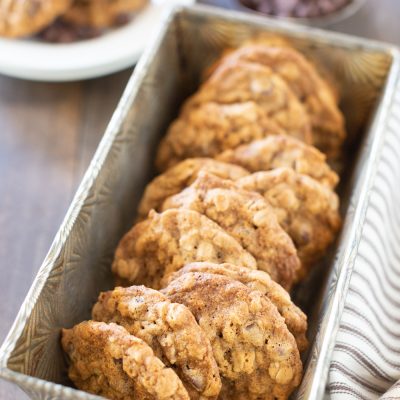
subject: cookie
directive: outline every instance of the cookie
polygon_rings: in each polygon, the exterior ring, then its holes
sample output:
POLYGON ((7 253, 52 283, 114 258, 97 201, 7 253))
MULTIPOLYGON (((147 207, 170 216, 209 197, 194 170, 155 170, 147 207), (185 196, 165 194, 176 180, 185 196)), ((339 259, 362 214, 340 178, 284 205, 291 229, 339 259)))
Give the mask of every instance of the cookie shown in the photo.
POLYGON ((303 105, 310 117, 312 128, 313 144, 330 158, 337 158, 341 152, 342 145, 346 137, 344 118, 336 103, 336 99, 328 83, 323 80, 313 65, 299 52, 288 46, 281 46, 277 47, 259 44, 249 44, 239 48, 220 60, 220 65, 238 62, 248 62, 268 67, 281 78, 285 81, 288 86, 303 105))
POLYGON ((284 130, 286 134, 302 139, 306 137, 310 137, 311 127, 309 116, 303 106, 283 80, 269 68, 258 64, 239 61, 230 63, 223 63, 201 87, 194 95, 187 100, 182 109, 181 115, 183 119, 193 109, 204 103, 213 102, 224 104, 240 103, 249 101, 253 101, 262 109, 266 116, 284 130))
POLYGON ((235 149, 226 151, 217 156, 218 160, 234 164, 241 166, 251 172, 266 171, 281 167, 288 167, 299 173, 307 175, 324 185, 331 188, 335 188, 339 181, 339 177, 330 167, 326 162, 325 155, 312 146, 309 146, 294 138, 280 135, 281 136, 271 136, 262 140, 258 140, 246 145, 241 146, 235 149))
POLYGON ((268 400, 286 399, 301 381, 302 366, 296 342, 274 304, 260 292, 252 290, 241 283, 220 275, 193 272, 184 274, 171 282, 163 291, 171 301, 184 304, 190 309, 201 327, 210 340, 215 358, 219 367, 223 385, 221 398, 247 399, 251 400, 262 399, 268 400))
MULTIPOLYGON (((250 101, 245 103, 220 104, 213 102, 201 104, 184 115, 176 119, 171 125, 159 146, 156 161, 157 170, 163 171, 184 159, 194 157, 213 157, 227 149, 235 148, 239 146, 270 135, 286 133, 274 121, 270 119, 256 103, 250 101)), ((299 138, 306 142, 311 144, 311 136, 299 138)))
POLYGON ((218 369, 212 351, 210 343, 191 313, 184 305, 171 302, 166 296, 155 290, 140 286, 132 286, 128 288, 118 287, 112 291, 101 293, 92 311, 92 316, 94 320, 106 322, 113 322, 124 327, 131 334, 143 340, 152 348, 155 353, 167 366, 171 366, 181 379, 190 395, 190 399, 216 399, 221 389, 221 382, 218 369))
POLYGON ((60 15, 64 13, 70 7, 72 0, 59 0, 55 1, 41 0, 27 0, 23 1, 17 0, 4 0, 0 2, 0 36, 11 37, 20 37, 34 35, 51 23, 60 15))
POLYGON ((299 351, 304 351, 308 346, 308 342, 306 337, 307 325, 307 317, 291 300, 289 293, 281 286, 272 280, 269 274, 263 271, 257 270, 252 270, 231 264, 216 264, 205 262, 188 264, 177 272, 171 275, 169 281, 172 281, 185 273, 196 272, 207 273, 221 275, 242 283, 251 289, 259 291, 268 297, 271 302, 275 305, 279 313, 284 319, 289 330, 295 338, 299 351))
POLYGON ((130 13, 135 12, 143 8, 147 4, 147 0, 75 0, 73 4, 62 17, 63 20, 67 22, 75 25, 102 29, 116 25, 130 13))
POLYGON ((196 180, 187 188, 178 194, 169 198, 163 203, 162 211, 171 208, 181 208, 194 210, 206 216, 215 222, 242 245, 256 260, 258 269, 268 272, 274 280, 282 285, 285 289, 289 291, 301 266, 293 242, 280 225, 276 217, 274 210, 259 193, 242 190, 230 180, 225 180, 204 172, 200 172, 196 180))
POLYGON ((151 209, 159 211, 162 204, 166 198, 179 192, 190 184, 197 176, 200 171, 207 171, 221 178, 235 180, 249 174, 246 170, 238 166, 225 163, 208 158, 191 158, 183 161, 176 165, 155 178, 147 185, 138 208, 138 219, 145 219, 151 209))
POLYGON ((325 254, 328 247, 335 239, 341 225, 341 218, 339 212, 339 198, 332 190, 320 184, 308 176, 300 174, 289 168, 281 168, 266 172, 258 172, 238 180, 237 184, 247 190, 252 190, 262 194, 274 209, 280 223, 292 239, 297 248, 298 254, 304 268, 300 276, 304 276, 309 268, 325 254))
POLYGON ((218 263, 228 262, 249 268, 256 269, 257 265, 254 259, 238 242, 215 223, 206 217, 195 211, 180 209, 172 209, 159 214, 155 212, 150 212, 148 219, 136 224, 121 240, 116 251, 112 268, 113 272, 120 278, 127 280, 131 284, 142 284, 157 289, 161 287, 163 279, 167 278, 171 273, 175 272, 188 263, 196 261, 208 261, 218 263))
MULTIPOLYGON (((261 33, 251 37, 243 41, 240 45, 240 47, 257 44, 260 45, 276 47, 291 47, 290 42, 285 38, 279 35, 268 33, 261 33)), ((238 49, 237 45, 236 47, 231 47, 225 48, 217 59, 209 66, 203 71, 203 80, 207 80, 211 74, 218 68, 223 60, 234 52, 238 49)))
POLYGON ((140 400, 190 400, 189 396, 181 381, 172 369, 167 367, 154 354, 150 347, 143 341, 131 335, 123 328, 113 323, 109 324, 101 322, 88 321, 80 323, 71 329, 63 329, 61 343, 70 360, 69 377, 78 389, 111 399, 123 400, 132 398, 140 400))
MULTIPOLYGON (((240 47, 259 45, 278 48, 287 47, 297 51, 291 39, 272 33, 264 32, 251 37, 240 44, 240 47)), ((340 84, 332 71, 323 62, 323 60, 314 58, 313 60, 307 59, 307 61, 316 69, 318 74, 324 81, 327 84, 331 94, 335 100, 336 104, 338 104, 340 100, 340 93, 341 91, 339 87, 340 84)), ((217 69, 221 62, 226 57, 238 50, 238 47, 225 48, 222 53, 215 62, 205 69, 203 76, 203 80, 205 80, 217 69)))

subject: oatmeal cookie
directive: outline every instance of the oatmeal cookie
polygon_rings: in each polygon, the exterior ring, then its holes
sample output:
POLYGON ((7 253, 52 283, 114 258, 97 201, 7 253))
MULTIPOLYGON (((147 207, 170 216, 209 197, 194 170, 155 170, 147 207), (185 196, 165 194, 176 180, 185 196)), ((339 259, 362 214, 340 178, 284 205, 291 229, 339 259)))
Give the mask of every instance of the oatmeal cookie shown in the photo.
POLYGON ((242 61, 266 66, 283 79, 306 109, 310 117, 312 128, 312 134, 314 145, 331 158, 340 155, 341 148, 346 136, 344 118, 336 103, 336 100, 329 85, 322 79, 313 65, 299 52, 288 46, 277 47, 258 44, 242 46, 220 60, 221 65, 242 61))
POLYGON ((240 48, 245 46, 254 45, 254 44, 267 46, 274 47, 292 47, 289 41, 285 38, 281 36, 275 34, 271 34, 260 34, 253 36, 242 42, 239 46, 233 47, 229 47, 225 48, 216 60, 209 66, 203 71, 203 81, 209 78, 225 59, 240 48))
POLYGON ((220 275, 193 272, 184 274, 171 282, 163 291, 171 301, 184 304, 189 308, 210 340, 215 358, 219 367, 223 385, 222 398, 255 400, 262 399, 286 399, 301 381, 302 366, 296 342, 274 304, 260 292, 252 290, 241 283, 220 275))
POLYGON ((281 135, 276 136, 271 136, 262 140, 258 140, 246 145, 243 145, 235 149, 226 151, 217 156, 218 160, 242 166, 251 172, 266 171, 281 167, 286 167, 291 168, 297 172, 303 174, 308 175, 322 184, 331 188, 335 188, 339 181, 339 177, 330 167, 326 162, 325 155, 312 146, 309 146, 294 138, 281 135))
MULTIPOLYGON (((207 79, 215 70, 225 58, 242 47, 257 45, 262 45, 260 46, 278 48, 287 47, 295 51, 298 51, 289 39, 275 34, 267 33, 263 33, 258 35, 253 36, 249 39, 242 42, 240 46, 225 49, 217 60, 212 65, 205 69, 203 76, 203 80, 207 79)), ((337 105, 340 100, 340 93, 339 84, 336 77, 334 75, 319 59, 315 59, 311 60, 307 59, 307 62, 311 63, 312 67, 314 67, 319 75, 325 82, 328 86, 332 96, 333 96, 337 105)))
POLYGON ((268 272, 274 280, 282 285, 285 289, 290 290, 300 267, 300 262, 293 242, 280 225, 276 217, 274 209, 258 193, 242 190, 230 180, 225 180, 204 172, 200 172, 196 180, 187 188, 178 194, 169 198, 164 202, 162 211, 172 208, 181 208, 194 210, 206 216, 215 222, 240 243, 245 250, 252 254, 256 261, 258 269, 268 272))
POLYGON ((157 289, 161 287, 162 280, 188 263, 196 261, 208 261, 218 263, 228 262, 250 268, 256 269, 257 265, 254 259, 238 242, 215 223, 206 217, 195 211, 180 209, 172 209, 159 214, 152 211, 147 219, 135 225, 121 240, 116 251, 112 269, 118 277, 126 280, 132 284, 142 284, 157 289))
POLYGON ((302 262, 303 270, 301 276, 305 274, 308 269, 325 254, 328 247, 335 239, 341 225, 341 218, 339 212, 339 198, 332 190, 320 184, 308 176, 300 174, 288 168, 280 168, 267 172, 258 172, 243 178, 237 181, 238 185, 247 190, 252 190, 261 193, 275 210, 276 214, 281 225, 291 237, 297 248, 299 257, 302 262))
POLYGON ((295 338, 299 351, 304 351, 308 346, 308 342, 306 337, 307 325, 307 317, 292 301, 288 292, 281 286, 272 280, 269 274, 263 271, 257 270, 252 270, 231 264, 217 264, 205 262, 198 262, 189 264, 170 276, 169 283, 185 273, 194 272, 198 272, 222 275, 244 284, 252 290, 257 290, 266 295, 269 299, 276 307, 283 318, 289 330, 295 338))
POLYGON ((153 350, 158 357, 168 366, 172 366, 184 384, 192 399, 216 399, 221 389, 221 382, 217 365, 214 359, 210 343, 188 308, 181 304, 173 303, 164 295, 157 291, 143 286, 132 286, 128 288, 117 287, 112 291, 101 293, 92 311, 92 316, 94 320, 106 322, 113 322, 124 327, 131 334, 145 341, 153 350))
MULTIPOLYGON (((219 104, 214 102, 204 103, 193 109, 185 115, 176 119, 169 128, 158 149, 156 164, 158 170, 162 171, 184 159, 192 157, 213 157, 225 150, 234 148, 257 139, 262 139, 268 135, 286 134, 274 121, 270 119, 256 103, 250 102, 227 104, 219 104)), ((307 143, 311 143, 311 136, 300 138, 307 143)))
POLYGON ((183 161, 163 173, 155 178, 147 185, 138 208, 139 219, 143 219, 147 217, 148 213, 152 209, 159 211, 162 204, 166 198, 179 192, 193 182, 200 171, 207 171, 221 178, 235 180, 249 174, 246 170, 236 165, 229 164, 208 158, 191 158, 183 161))
POLYGON ((17 0, 2 0, 0 3, 0 36, 13 37, 18 37, 29 36, 35 34, 53 22, 58 16, 62 14, 70 7, 72 0, 60 0, 56 1, 40 0, 27 0, 23 1, 17 0))
POLYGON ((156 357, 150 347, 143 341, 130 334, 123 328, 113 323, 109 324, 101 322, 88 321, 80 323, 71 329, 62 329, 62 347, 70 358, 69 376, 72 381, 79 389, 111 399, 124 400, 128 399, 147 400, 190 400, 189 396, 181 381, 172 369, 165 367, 161 360, 156 357))
POLYGON ((105 28, 120 24, 120 19, 124 19, 127 14, 138 11, 146 5, 148 1, 146 0, 75 0, 72 6, 62 17, 63 20, 78 26, 82 26, 96 28, 105 28))
POLYGON ((181 115, 183 119, 195 107, 208 102, 216 102, 220 104, 228 104, 252 101, 258 104, 266 115, 289 135, 301 139, 309 137, 311 130, 310 118, 303 106, 283 80, 269 68, 258 64, 239 61, 235 62, 222 64, 194 95, 187 100, 182 109, 181 115))

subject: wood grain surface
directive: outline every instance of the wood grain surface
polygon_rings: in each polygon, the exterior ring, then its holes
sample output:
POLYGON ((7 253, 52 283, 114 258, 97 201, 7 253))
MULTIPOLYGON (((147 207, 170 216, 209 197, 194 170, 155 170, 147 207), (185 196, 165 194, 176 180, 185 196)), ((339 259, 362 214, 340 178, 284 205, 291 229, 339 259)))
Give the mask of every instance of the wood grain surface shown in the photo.
MULTIPOLYGON (((74 193, 86 169, 130 75, 131 69, 104 78, 72 83, 36 83, 0 76, 0 343, 4 339, 62 220, 74 193)), ((400 45, 400 29, 398 23, 400 15, 400 0, 368 0, 363 9, 355 16, 330 28, 335 30, 386 41, 400 45)), ((13 385, 0 381, 0 400, 27 399, 26 395, 13 385)), ((230 6, 234 0, 216 0, 220 6, 230 6)))

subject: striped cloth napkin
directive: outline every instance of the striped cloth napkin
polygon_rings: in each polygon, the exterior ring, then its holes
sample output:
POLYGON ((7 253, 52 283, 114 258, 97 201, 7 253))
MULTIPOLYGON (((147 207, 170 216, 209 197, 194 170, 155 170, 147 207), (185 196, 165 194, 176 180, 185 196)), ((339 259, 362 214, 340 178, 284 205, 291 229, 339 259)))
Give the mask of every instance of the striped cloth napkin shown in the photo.
POLYGON ((392 105, 393 109, 390 117, 386 122, 387 128, 375 182, 370 194, 369 204, 358 253, 354 267, 331 363, 327 388, 331 399, 400 399, 400 184, 400 92, 398 92, 392 105))

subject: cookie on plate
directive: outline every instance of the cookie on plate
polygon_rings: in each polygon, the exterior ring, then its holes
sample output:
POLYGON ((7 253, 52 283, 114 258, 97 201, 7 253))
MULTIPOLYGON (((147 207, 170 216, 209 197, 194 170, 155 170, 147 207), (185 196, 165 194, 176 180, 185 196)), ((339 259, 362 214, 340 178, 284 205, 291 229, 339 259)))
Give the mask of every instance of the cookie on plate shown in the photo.
POLYGON ((262 194, 274 209, 280 223, 292 239, 297 248, 298 254, 304 268, 301 275, 305 275, 308 269, 325 254, 328 247, 335 239, 341 225, 341 218, 339 212, 339 199, 336 193, 308 176, 300 174, 289 168, 280 168, 266 172, 258 172, 238 180, 237 184, 247 190, 252 190, 262 194))
POLYGON ((239 61, 235 62, 222 64, 194 95, 187 100, 183 106, 181 115, 183 119, 193 108, 208 102, 216 102, 220 104, 228 104, 252 101, 256 103, 266 115, 289 135, 301 139, 310 137, 311 129, 310 120, 306 110, 284 81, 269 68, 258 64, 239 61))
POLYGON ((162 204, 166 198, 179 192, 194 181, 200 171, 207 171, 221 178, 235 180, 249 174, 246 170, 236 165, 229 164, 208 158, 194 158, 185 160, 174 166, 155 178, 147 185, 138 208, 138 219, 145 219, 151 209, 159 211, 162 204))
POLYGON ((339 181, 339 177, 330 167, 326 162, 326 156, 315 148, 304 143, 294 138, 281 135, 270 136, 262 140, 258 140, 231 150, 227 150, 219 155, 216 159, 226 162, 242 166, 251 172, 266 171, 281 167, 286 167, 291 168, 297 172, 303 174, 308 175, 322 184, 334 189, 339 181))
POLYGON ((105 28, 117 25, 129 14, 137 11, 143 8, 148 2, 147 0, 75 0, 73 4, 62 17, 63 20, 78 26, 96 28, 105 28))
POLYGON ((300 268, 300 262, 293 242, 280 225, 275 214, 275 210, 268 204, 262 196, 257 193, 240 189, 233 181, 225 180, 204 172, 200 172, 196 180, 187 188, 166 200, 163 205, 162 210, 173 208, 181 208, 194 210, 206 216, 216 223, 239 242, 256 260, 258 269, 268 272, 274 280, 282 285, 285 289, 290 290, 300 268))
POLYGON ((337 157, 340 153, 342 145, 346 137, 344 118, 336 103, 336 99, 329 86, 321 77, 313 65, 299 52, 288 46, 272 46, 260 44, 249 44, 239 48, 220 60, 220 65, 242 61, 259 64, 269 68, 283 79, 296 96, 302 103, 307 111, 311 120, 314 145, 330 157, 337 157))
POLYGON ((190 395, 190 399, 216 399, 221 389, 221 382, 218 369, 212 351, 210 343, 188 308, 181 304, 173 303, 164 295, 157 291, 143 286, 132 286, 127 288, 117 287, 112 291, 101 293, 92 311, 92 318, 97 321, 112 322, 122 326, 131 334, 143 340, 152 348, 155 353, 167 366, 171 366, 181 379, 190 395))
MULTIPOLYGON (((274 121, 270 119, 256 103, 249 101, 244 103, 222 104, 211 102, 202 104, 175 120, 170 126, 159 146, 156 161, 156 166, 160 172, 184 159, 194 157, 213 157, 227 149, 235 148, 243 144, 274 134, 282 134, 286 133, 274 121)), ((305 137, 301 139, 309 143, 312 137, 305 137)))
POLYGON ((171 273, 175 272, 188 263, 196 261, 208 261, 218 263, 228 262, 256 270, 257 264, 254 258, 231 236, 218 225, 203 215, 195 211, 180 209, 171 209, 159 214, 154 211, 150 213, 147 219, 137 224, 123 237, 118 246, 115 255, 112 269, 116 276, 132 284, 143 284, 149 287, 157 289, 161 287, 163 282, 171 273))
POLYGON ((144 341, 130 334, 123 328, 113 323, 109 324, 101 322, 87 321, 79 324, 70 329, 63 329, 61 342, 64 350, 68 355, 70 361, 69 376, 76 387, 85 391, 112 399, 125 399, 132 398, 140 400, 190 400, 189 396, 180 379, 171 368, 167 368, 160 359, 155 356, 152 350, 144 341))
POLYGON ((6 0, 0 2, 0 36, 11 37, 20 37, 33 35, 37 33, 53 22, 59 16, 65 12, 70 7, 72 0, 59 0, 55 1, 43 0, 27 0, 23 1, 17 0, 6 0))
POLYGON ((274 304, 261 292, 252 290, 243 284, 224 276, 206 273, 190 272, 182 275, 170 283, 163 291, 171 301, 184 304, 189 308, 210 340, 215 358, 219 367, 223 385, 220 399, 247 399, 251 400, 266 399, 286 399, 301 381, 302 366, 296 342, 274 304))
POLYGON ((266 295, 275 306, 280 314, 285 320, 286 325, 295 338, 299 351, 304 351, 308 346, 308 342, 306 337, 307 325, 307 317, 292 301, 288 292, 281 286, 272 280, 269 274, 263 271, 257 270, 252 270, 231 264, 217 264, 206 262, 198 262, 185 265, 182 269, 171 275, 169 281, 172 281, 182 275, 189 272, 195 272, 208 273, 222 275, 244 284, 252 290, 256 290, 266 295))

